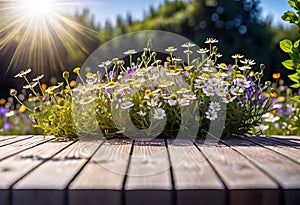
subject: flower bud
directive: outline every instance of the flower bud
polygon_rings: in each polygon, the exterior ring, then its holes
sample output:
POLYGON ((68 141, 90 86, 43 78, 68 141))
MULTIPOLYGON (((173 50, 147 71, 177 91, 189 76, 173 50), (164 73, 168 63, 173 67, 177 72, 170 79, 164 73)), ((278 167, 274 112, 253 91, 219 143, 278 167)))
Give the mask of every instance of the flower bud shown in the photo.
POLYGON ((63 76, 62 74, 63 78, 69 78, 69 72, 68 73, 67 71, 63 72, 63 76))
POLYGON ((11 89, 10 92, 11 97, 12 96, 16 96, 17 95, 17 91, 15 89, 11 89))

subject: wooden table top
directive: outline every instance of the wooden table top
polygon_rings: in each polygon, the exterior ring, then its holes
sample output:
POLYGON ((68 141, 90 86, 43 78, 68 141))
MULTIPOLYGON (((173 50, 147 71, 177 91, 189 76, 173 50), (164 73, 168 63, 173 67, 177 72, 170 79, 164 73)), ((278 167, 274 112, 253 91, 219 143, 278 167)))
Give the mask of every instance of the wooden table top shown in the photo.
POLYGON ((170 139, 157 139, 146 142, 128 139, 117 139, 109 140, 56 142, 52 136, 0 136, 0 205, 70 205, 110 204, 117 205, 166 205, 170 204, 187 205, 201 204, 218 205, 266 204, 279 205, 300 205, 300 136, 240 137, 221 140, 218 144, 207 143, 203 140, 189 141, 178 141, 170 139))

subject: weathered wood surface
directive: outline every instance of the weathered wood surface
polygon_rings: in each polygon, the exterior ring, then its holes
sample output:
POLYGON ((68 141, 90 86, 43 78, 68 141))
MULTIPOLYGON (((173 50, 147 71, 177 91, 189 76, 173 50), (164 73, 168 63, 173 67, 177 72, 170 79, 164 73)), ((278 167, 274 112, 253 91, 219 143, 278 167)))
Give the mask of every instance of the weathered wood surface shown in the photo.
POLYGON ((53 205, 112 204, 120 205, 133 204, 165 204, 187 204, 191 205, 206 204, 230 205, 251 204, 300 205, 300 137, 295 136, 289 137, 276 136, 272 137, 242 137, 221 140, 218 144, 208 144, 202 140, 193 141, 170 139, 156 139, 149 141, 140 141, 128 139, 117 139, 109 140, 56 142, 53 137, 33 136, 6 136, 0 138, 0 205, 31 205, 38 204, 53 205))

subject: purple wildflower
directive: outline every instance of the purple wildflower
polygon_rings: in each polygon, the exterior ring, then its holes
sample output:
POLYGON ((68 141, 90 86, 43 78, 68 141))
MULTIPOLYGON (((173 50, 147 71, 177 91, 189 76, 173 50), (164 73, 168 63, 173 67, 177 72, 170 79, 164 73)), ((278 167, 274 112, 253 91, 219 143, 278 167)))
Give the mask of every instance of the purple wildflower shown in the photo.
POLYGON ((163 94, 167 94, 170 93, 166 90, 163 90, 162 93, 163 94))
POLYGON ((109 71, 109 78, 112 79, 114 78, 114 72, 113 71, 109 71))
POLYGON ((11 129, 12 128, 12 124, 9 122, 5 122, 3 127, 4 131, 7 131, 11 129))
POLYGON ((134 71, 130 69, 128 71, 128 75, 131 76, 134 74, 134 71))
POLYGON ((9 109, 1 106, 0 109, 0 115, 5 115, 9 110, 9 109))
POLYGON ((199 105, 200 106, 202 107, 206 104, 204 102, 200 102, 199 105))
POLYGON ((112 94, 112 92, 110 88, 105 88, 105 92, 109 94, 112 94))
POLYGON ((184 76, 189 77, 189 75, 188 71, 184 71, 183 74, 184 76))

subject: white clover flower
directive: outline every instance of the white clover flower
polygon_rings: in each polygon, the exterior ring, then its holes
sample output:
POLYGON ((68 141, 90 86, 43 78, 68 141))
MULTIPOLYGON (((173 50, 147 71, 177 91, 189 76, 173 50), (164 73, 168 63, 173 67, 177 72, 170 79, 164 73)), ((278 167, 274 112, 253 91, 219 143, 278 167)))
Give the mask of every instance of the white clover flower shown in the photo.
POLYGON ((266 125, 262 124, 258 126, 255 128, 261 131, 265 131, 269 129, 269 125, 266 125))
POLYGON ((201 49, 197 50, 198 53, 203 54, 208 53, 210 51, 206 48, 199 48, 201 49))
POLYGON ((210 120, 211 121, 215 121, 213 120, 217 119, 218 115, 217 117, 217 112, 214 110, 207 110, 209 111, 205 112, 206 116, 206 118, 210 120))
POLYGON ((133 55, 137 53, 138 52, 134 49, 130 49, 122 53, 125 55, 133 55))
POLYGON ((178 104, 181 106, 186 106, 190 105, 190 100, 189 99, 181 98, 182 99, 178 99, 178 104))
POLYGON ((134 103, 130 101, 126 101, 122 103, 121 106, 122 109, 128 109, 134 106, 134 103))
POLYGON ((141 109, 139 112, 136 113, 139 114, 141 116, 146 116, 147 113, 142 111, 141 109))
POLYGON ((207 86, 202 88, 203 92, 207 97, 212 96, 216 95, 215 94, 214 90, 215 92, 215 90, 213 86, 209 85, 207 86))
POLYGON ((187 48, 197 46, 195 44, 190 42, 187 42, 181 45, 181 46, 185 48, 187 48))
POLYGON ((165 118, 166 116, 166 115, 165 111, 161 108, 157 108, 155 109, 154 110, 154 114, 153 118, 159 120, 161 120, 165 118))
POLYGON ((207 38, 205 42, 203 43, 210 44, 216 43, 219 41, 217 39, 211 38, 207 38))
POLYGON ((219 111, 221 108, 220 103, 216 102, 210 102, 209 107, 210 110, 219 111))

